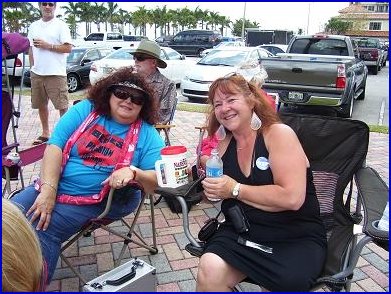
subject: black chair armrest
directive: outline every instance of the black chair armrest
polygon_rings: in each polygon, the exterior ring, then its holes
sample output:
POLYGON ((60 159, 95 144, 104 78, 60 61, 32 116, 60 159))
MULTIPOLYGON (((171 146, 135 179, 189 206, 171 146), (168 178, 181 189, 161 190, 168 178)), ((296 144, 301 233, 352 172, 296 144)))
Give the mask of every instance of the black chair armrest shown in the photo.
MULTIPOLYGON (((118 190, 112 187, 111 187, 108 195, 106 204, 105 209, 96 219, 102 219, 110 212, 111 206, 112 201, 116 190, 118 190)), ((126 189, 133 188, 131 189, 141 190, 143 194, 144 193, 144 189, 142 185, 138 182, 133 180, 130 180, 125 187, 119 188, 122 189, 126 189)))
POLYGON ((203 177, 202 177, 189 183, 175 188, 163 187, 159 187, 155 189, 155 193, 163 195, 167 197, 173 197, 173 198, 177 197, 181 197, 186 198, 190 195, 196 192, 199 192, 199 187, 200 189, 201 181, 205 178, 203 177))
POLYGON ((381 178, 377 171, 370 167, 366 167, 360 169, 355 175, 355 179, 357 186, 358 194, 362 201, 364 212, 364 217, 363 232, 369 236, 372 237, 374 242, 388 251, 389 232, 387 231, 379 230, 376 225, 381 218, 386 205, 387 205, 389 192, 389 188, 381 178))

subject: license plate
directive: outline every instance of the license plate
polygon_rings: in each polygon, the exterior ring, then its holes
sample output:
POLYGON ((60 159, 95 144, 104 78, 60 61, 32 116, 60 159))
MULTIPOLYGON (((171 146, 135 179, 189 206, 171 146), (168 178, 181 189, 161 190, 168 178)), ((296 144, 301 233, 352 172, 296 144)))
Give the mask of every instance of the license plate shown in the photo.
POLYGON ((289 92, 288 98, 290 100, 288 101, 299 102, 303 101, 303 93, 299 92, 289 92))

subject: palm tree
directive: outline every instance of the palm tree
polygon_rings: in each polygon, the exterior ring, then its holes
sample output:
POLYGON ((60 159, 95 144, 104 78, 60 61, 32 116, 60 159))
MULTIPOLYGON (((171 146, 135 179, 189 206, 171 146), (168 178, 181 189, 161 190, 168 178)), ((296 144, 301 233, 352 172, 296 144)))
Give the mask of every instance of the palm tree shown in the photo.
POLYGON ((92 22, 96 24, 98 32, 102 31, 101 30, 101 23, 103 23, 106 21, 106 17, 108 9, 105 7, 104 3, 102 3, 94 2, 93 10, 92 10, 94 15, 92 18, 92 22))
POLYGON ((80 16, 80 11, 78 3, 72 2, 68 2, 68 6, 62 6, 60 7, 66 11, 64 13, 66 16, 65 20, 68 24, 70 28, 71 36, 74 39, 76 39, 77 30, 77 26, 78 20, 80 16))
POLYGON ((147 25, 150 21, 150 15, 147 9, 145 9, 145 6, 142 6, 137 8, 139 9, 132 13, 132 23, 135 28, 138 27, 139 27, 140 35, 146 36, 146 23, 147 25))
POLYGON ((114 20, 114 16, 117 12, 119 8, 118 4, 116 3, 111 2, 107 2, 108 7, 107 12, 105 26, 106 32, 107 30, 107 22, 111 23, 110 24, 111 31, 113 31, 114 20))

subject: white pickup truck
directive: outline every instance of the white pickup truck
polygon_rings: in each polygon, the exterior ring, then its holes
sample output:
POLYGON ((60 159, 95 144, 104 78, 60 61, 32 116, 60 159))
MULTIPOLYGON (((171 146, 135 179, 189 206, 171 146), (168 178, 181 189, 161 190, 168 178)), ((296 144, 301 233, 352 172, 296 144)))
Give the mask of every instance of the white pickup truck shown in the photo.
POLYGON ((115 49, 133 47, 137 47, 142 37, 140 36, 132 36, 124 35, 120 33, 110 32, 100 32, 96 33, 92 33, 85 37, 84 40, 83 46, 93 46, 110 48, 115 49))

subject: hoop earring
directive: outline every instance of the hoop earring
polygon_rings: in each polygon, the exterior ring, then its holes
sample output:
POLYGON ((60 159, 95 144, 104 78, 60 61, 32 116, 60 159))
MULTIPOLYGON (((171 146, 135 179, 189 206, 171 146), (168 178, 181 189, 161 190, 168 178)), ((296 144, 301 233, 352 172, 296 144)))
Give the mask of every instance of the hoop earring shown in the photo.
POLYGON ((221 141, 225 139, 226 137, 226 133, 225 128, 224 126, 220 124, 220 125, 216 132, 215 131, 215 135, 217 139, 217 140, 221 141))
POLYGON ((262 121, 261 120, 255 112, 253 110, 253 112, 250 124, 251 129, 256 131, 260 129, 262 125, 262 121))

